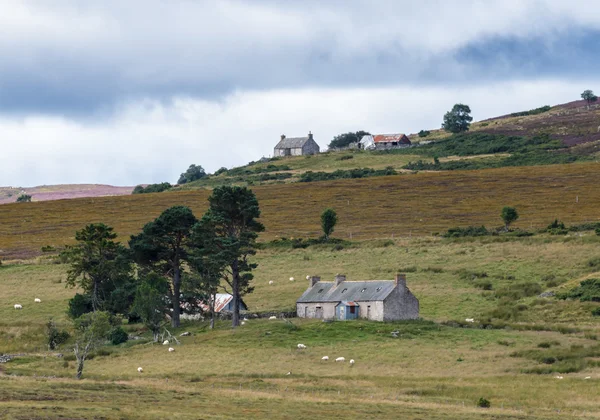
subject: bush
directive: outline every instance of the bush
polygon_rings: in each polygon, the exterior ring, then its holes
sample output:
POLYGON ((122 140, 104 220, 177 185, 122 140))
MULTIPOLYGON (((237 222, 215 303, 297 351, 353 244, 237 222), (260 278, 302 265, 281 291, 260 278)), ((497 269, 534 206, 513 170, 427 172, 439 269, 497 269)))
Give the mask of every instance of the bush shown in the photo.
POLYGON ((344 155, 339 157, 335 160, 343 161, 346 160, 350 160, 354 158, 354 156, 350 155, 344 155))
POLYGON ((491 404, 490 401, 482 397, 478 400, 477 405, 478 407, 485 408, 490 408, 491 404))
POLYGON ((600 307, 599 307, 597 308, 596 308, 591 312, 592 316, 596 316, 600 317, 600 307))
POLYGON ((596 235, 599 236, 600 236, 600 227, 598 228, 596 228, 595 231, 596 235))
POLYGON ((429 134, 430 136, 430 131, 426 130, 420 130, 418 134, 419 137, 423 138, 428 136, 429 134))
POLYGON ((486 229, 483 225, 479 227, 471 226, 464 228, 457 227, 448 229, 448 231, 441 236, 446 238, 469 237, 474 237, 487 236, 491 233, 486 229))
POLYGON ((557 294, 556 297, 559 299, 577 299, 582 302, 589 301, 596 302, 600 302, 600 279, 588 279, 581 282, 580 285, 566 292, 557 294))
POLYGON ((31 202, 32 198, 32 196, 27 194, 23 194, 19 196, 18 197, 16 201, 17 202, 31 202))
POLYGON ((370 168, 361 168, 345 170, 337 170, 333 172, 318 172, 308 171, 300 175, 299 182, 309 182, 324 181, 340 179, 353 179, 370 177, 381 176, 397 175, 397 171, 392 167, 390 166, 384 169, 378 170, 370 168))
POLYGON ((118 327, 113 329, 109 334, 109 339, 113 345, 117 345, 126 342, 128 339, 128 335, 126 331, 121 327, 120 326, 118 327))
POLYGON ((48 349, 50 350, 54 350, 61 344, 65 343, 69 339, 70 335, 67 331, 59 331, 54 321, 51 318, 46 324, 46 334, 48 349))
POLYGON ((534 115, 544 113, 550 110, 552 108, 551 107, 547 105, 542 107, 537 108, 527 111, 518 112, 510 114, 511 117, 516 117, 534 115))
POLYGON ((555 219, 551 224, 547 226, 546 231, 552 235, 566 235, 569 231, 565 226, 563 222, 562 222, 557 219, 555 219))
POLYGON ((69 300, 67 312, 69 316, 73 319, 77 319, 85 313, 92 312, 93 308, 90 296, 77 293, 73 298, 69 300))
POLYGON ((166 191, 172 188, 171 184, 167 182, 162 182, 164 183, 155 184, 151 184, 145 187, 143 187, 140 185, 136 186, 133 191, 132 194, 137 194, 154 193, 166 191))

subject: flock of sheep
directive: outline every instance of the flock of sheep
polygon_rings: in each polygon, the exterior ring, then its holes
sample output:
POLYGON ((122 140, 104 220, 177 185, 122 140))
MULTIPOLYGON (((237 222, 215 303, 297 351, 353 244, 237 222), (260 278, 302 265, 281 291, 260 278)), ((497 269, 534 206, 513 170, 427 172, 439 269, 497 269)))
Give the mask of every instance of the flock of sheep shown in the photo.
MULTIPOLYGON (((23 309, 23 306, 20 304, 14 304, 14 309, 18 310, 23 309)), ((36 303, 41 303, 41 299, 37 298, 35 298, 34 301, 36 303)))
MULTIPOLYGON (((298 349, 303 350, 307 348, 307 346, 303 344, 298 344, 297 347, 298 349)), ((345 357, 339 357, 334 360, 337 362, 345 362, 345 357)), ((329 356, 324 356, 320 359, 323 361, 329 361, 329 356)), ((349 363, 351 364, 349 365, 353 365, 355 364, 355 360, 354 359, 350 359, 349 363)))

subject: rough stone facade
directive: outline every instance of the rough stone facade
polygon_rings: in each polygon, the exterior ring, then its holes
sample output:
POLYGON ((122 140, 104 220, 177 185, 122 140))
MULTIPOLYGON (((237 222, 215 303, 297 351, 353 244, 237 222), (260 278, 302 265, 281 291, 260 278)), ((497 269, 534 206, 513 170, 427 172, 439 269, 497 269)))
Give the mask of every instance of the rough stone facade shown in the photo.
POLYGON ((336 276, 335 282, 321 282, 319 277, 311 277, 309 281, 309 287, 297 302, 297 316, 303 318, 332 319, 336 318, 335 306, 342 301, 353 301, 359 305, 358 317, 376 321, 390 321, 414 319, 419 318, 419 302, 406 286, 406 276, 400 273, 395 280, 357 281, 346 281, 344 276, 340 275, 336 276))
POLYGON ((319 145, 314 141, 313 134, 309 133, 307 137, 292 138, 288 138, 284 135, 281 136, 281 141, 274 147, 274 157, 298 156, 318 154, 320 151, 319 145))

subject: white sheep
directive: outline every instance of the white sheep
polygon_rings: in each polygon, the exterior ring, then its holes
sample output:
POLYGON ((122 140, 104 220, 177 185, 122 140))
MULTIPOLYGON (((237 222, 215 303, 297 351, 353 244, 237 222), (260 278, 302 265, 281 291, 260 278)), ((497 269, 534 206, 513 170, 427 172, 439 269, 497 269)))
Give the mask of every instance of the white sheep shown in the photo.
POLYGON ((268 283, 270 285, 272 285, 274 283, 271 279, 268 283))
POLYGON ((138 367, 137 370, 140 374, 141 373, 143 372, 143 368, 142 367, 138 367))
POLYGON ((329 357, 328 356, 324 356, 320 359, 323 361, 328 361, 329 359, 329 357))
POLYGON ((245 317, 244 316, 243 321, 247 321, 249 320, 245 317))
POLYGON ((245 320, 244 322, 243 320, 241 323, 242 326, 246 324, 245 320))
POLYGON ((310 280, 311 276, 309 275, 307 275, 306 278, 306 280, 310 280))
POLYGON ((354 359, 352 359, 349 361, 350 365, 354 365, 355 363, 354 359))
POLYGON ((563 379, 563 376, 555 376, 556 379, 563 379))
POLYGON ((290 281, 294 281, 295 280, 294 277, 290 277, 289 279, 290 281))
POLYGON ((299 349, 305 349, 307 348, 306 345, 302 344, 298 344, 297 347, 299 349))
POLYGON ((274 320, 278 318, 275 316, 271 316, 270 315, 269 320, 274 320))
POLYGON ((470 318, 468 318, 464 320, 467 322, 472 323, 474 322, 474 319, 470 318))
POLYGON ((339 357, 334 360, 337 362, 344 362, 345 360, 345 358, 343 357, 339 357))
POLYGON ((169 347, 168 350, 169 352, 173 352, 176 350, 172 347, 169 347))
POLYGON ((21 304, 15 304, 14 307, 14 309, 21 309, 23 308, 21 304))
POLYGON ((588 376, 583 379, 587 379, 585 380, 590 379, 592 379, 590 378, 592 377, 588 376))
POLYGON ((34 301, 36 303, 41 303, 41 300, 39 298, 35 298, 34 301))
POLYGON ((166 340, 161 344, 166 345, 170 344, 169 343, 169 342, 170 341, 166 340))

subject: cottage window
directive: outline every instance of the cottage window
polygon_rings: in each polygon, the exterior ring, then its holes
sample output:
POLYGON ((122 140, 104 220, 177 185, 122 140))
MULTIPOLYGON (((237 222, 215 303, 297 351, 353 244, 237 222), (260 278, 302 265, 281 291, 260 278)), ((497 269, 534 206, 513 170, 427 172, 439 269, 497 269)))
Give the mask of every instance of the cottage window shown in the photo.
POLYGON ((322 288, 318 290, 318 293, 322 293, 324 289, 322 288))
POLYGON ((350 307, 350 312, 351 314, 355 314, 355 306, 350 306, 349 309, 350 307))
POLYGON ((383 288, 381 287, 379 287, 375 290, 378 291, 379 291, 383 288))
POLYGON ((366 288, 363 288, 361 291, 361 293, 365 292, 366 290, 366 288))
POLYGON ((347 288, 344 288, 341 293, 343 293, 347 291, 347 288))

